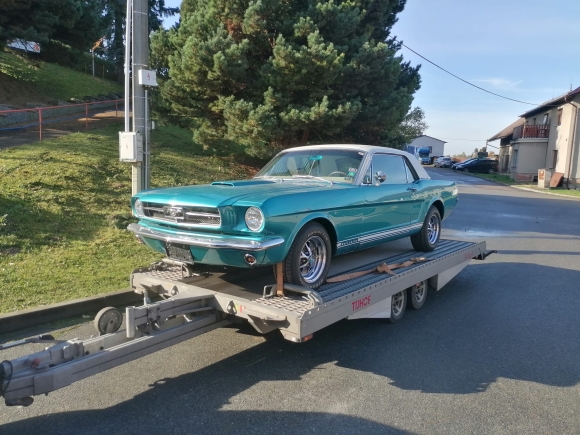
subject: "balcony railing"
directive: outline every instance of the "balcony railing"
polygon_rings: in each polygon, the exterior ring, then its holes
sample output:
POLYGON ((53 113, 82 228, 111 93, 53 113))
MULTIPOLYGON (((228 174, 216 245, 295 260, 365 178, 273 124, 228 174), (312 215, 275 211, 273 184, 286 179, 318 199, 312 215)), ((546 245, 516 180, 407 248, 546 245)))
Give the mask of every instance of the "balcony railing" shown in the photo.
POLYGON ((513 133, 513 141, 521 138, 548 138, 549 134, 549 124, 543 124, 541 125, 525 125, 519 126, 514 128, 513 133))

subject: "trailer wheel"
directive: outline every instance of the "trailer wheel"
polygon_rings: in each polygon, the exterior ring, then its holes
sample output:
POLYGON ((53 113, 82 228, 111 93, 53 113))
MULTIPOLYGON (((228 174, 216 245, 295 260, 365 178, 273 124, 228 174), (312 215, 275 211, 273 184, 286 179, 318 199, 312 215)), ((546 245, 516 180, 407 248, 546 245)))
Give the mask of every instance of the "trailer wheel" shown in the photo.
MULTIPOLYGON (((315 290, 321 286, 325 280, 329 270, 331 258, 331 243, 327 232, 323 226, 315 222, 311 222, 303 227, 297 235, 286 257, 283 262, 284 281, 288 283, 298 285, 315 290)), ((276 266, 274 266, 274 273, 276 277, 276 266)))
POLYGON ((427 281, 423 281, 407 289, 407 296, 409 304, 409 308, 417 310, 423 307, 426 301, 428 289, 427 281))
POLYGON ((410 237, 413 248, 418 251, 427 252, 433 251, 436 247, 439 241, 441 232, 441 219, 439 211, 435 206, 431 206, 427 214, 420 232, 411 236, 410 237))
POLYGON ((408 291, 404 290, 398 293, 397 293, 391 297, 391 317, 389 318, 389 322, 394 324, 400 321, 404 315, 407 303, 407 292, 408 291))
POLYGON ((113 307, 107 307, 100 310, 95 317, 94 322, 94 326, 101 336, 103 335, 116 332, 120 327, 122 323, 123 318, 122 313, 113 307))

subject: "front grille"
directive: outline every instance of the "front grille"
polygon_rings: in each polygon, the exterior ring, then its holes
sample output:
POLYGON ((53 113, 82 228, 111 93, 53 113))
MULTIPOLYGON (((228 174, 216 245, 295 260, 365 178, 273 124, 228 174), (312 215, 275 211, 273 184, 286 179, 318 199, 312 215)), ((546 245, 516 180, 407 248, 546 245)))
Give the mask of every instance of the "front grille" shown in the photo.
POLYGON ((167 222, 178 223, 188 225, 199 225, 219 227, 221 224, 221 216, 218 208, 210 207, 184 206, 176 206, 168 204, 144 202, 143 209, 145 217, 167 222))

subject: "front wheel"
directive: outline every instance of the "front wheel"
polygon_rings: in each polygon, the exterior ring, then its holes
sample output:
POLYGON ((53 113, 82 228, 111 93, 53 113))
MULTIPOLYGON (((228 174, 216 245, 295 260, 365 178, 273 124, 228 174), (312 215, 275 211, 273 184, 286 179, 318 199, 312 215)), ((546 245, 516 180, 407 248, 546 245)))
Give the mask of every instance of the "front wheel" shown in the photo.
POLYGON ((439 211, 435 206, 431 206, 427 214, 422 227, 419 233, 415 234, 410 237, 413 248, 418 251, 427 252, 433 251, 439 242, 441 230, 441 217, 439 211))
POLYGON ((284 281, 288 283, 298 285, 316 290, 322 285, 325 280, 329 270, 331 258, 331 243, 327 232, 323 226, 317 223, 313 222, 303 227, 297 235, 286 257, 283 262, 283 267, 284 281))
POLYGON ((467 168, 465 168, 464 167, 463 172, 468 173, 471 171, 467 168))

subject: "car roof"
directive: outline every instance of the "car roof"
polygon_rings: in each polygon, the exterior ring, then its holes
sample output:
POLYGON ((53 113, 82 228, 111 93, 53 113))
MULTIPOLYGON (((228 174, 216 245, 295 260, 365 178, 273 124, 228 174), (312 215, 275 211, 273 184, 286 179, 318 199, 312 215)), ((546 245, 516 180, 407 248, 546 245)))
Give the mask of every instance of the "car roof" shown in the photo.
POLYGON ((387 151, 390 153, 405 155, 410 154, 404 151, 392 148, 377 146, 370 145, 348 144, 321 144, 319 145, 311 145, 303 146, 292 148, 287 149, 287 151, 298 149, 305 150, 313 150, 329 148, 341 149, 350 150, 358 150, 366 152, 383 152, 387 151))
POLYGON ((424 168, 420 165, 418 160, 411 154, 405 151, 393 148, 369 145, 351 144, 321 144, 319 145, 309 145, 291 148, 285 150, 282 152, 287 152, 297 150, 310 150, 337 149, 359 151, 372 154, 377 153, 387 153, 400 155, 406 157, 410 164, 412 165, 420 179, 431 179, 424 168))

